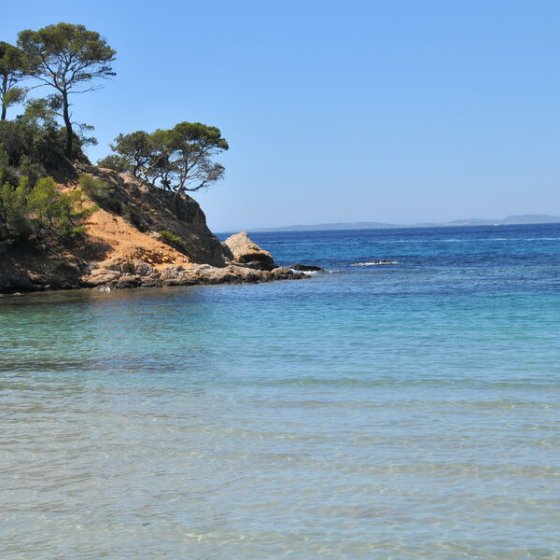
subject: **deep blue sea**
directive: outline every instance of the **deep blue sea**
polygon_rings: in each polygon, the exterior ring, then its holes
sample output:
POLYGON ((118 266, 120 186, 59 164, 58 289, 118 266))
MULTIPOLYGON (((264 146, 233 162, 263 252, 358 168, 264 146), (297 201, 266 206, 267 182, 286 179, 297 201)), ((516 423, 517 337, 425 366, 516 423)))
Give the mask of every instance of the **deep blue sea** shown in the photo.
POLYGON ((304 280, 253 285, 34 294, 0 299, 0 559, 215 559, 222 560, 275 559, 559 559, 560 551, 560 225, 545 225, 252 234, 254 240, 272 252, 278 262, 318 264, 328 270, 304 280))

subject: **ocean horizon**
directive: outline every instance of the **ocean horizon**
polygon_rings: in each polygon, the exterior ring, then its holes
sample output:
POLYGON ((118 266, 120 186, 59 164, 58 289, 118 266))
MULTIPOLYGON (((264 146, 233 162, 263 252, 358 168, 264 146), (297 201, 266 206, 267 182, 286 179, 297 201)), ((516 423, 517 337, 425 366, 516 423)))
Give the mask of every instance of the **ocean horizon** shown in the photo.
POLYGON ((560 224, 255 233, 250 236, 282 265, 305 263, 325 269, 301 281, 111 291, 83 290, 0 297, 0 557, 8 559, 188 558, 197 559, 411 559, 454 560, 460 557, 503 560, 560 558, 560 401, 560 224))

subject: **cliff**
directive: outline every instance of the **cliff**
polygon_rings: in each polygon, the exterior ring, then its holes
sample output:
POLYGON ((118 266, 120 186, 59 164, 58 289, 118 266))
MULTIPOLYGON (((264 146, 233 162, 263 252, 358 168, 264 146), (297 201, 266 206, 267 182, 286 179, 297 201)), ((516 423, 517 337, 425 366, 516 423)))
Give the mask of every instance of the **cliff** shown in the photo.
MULTIPOLYGON (((99 287, 104 289, 232 282, 255 282, 303 277, 289 269, 275 267, 272 257, 264 265, 260 255, 266 253, 246 238, 236 239, 235 251, 218 240, 207 227, 205 215, 197 202, 190 197, 155 188, 132 177, 104 169, 82 165, 77 171, 81 174, 87 173, 102 181, 106 187, 103 192, 88 193, 89 204, 99 207, 88 219, 84 235, 70 244, 63 245, 57 244, 41 247, 12 247, 0 256, 0 293, 88 287, 99 287), (253 260, 251 254, 258 255, 253 260)), ((71 190, 80 188, 76 175, 58 185, 61 190, 71 190)))

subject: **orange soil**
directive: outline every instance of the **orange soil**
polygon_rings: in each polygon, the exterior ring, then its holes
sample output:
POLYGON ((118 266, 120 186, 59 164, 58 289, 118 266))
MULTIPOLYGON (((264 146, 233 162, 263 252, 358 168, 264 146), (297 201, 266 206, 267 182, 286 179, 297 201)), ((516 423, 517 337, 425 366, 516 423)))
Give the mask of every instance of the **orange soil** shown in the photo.
POLYGON ((125 221, 122 217, 113 215, 101 209, 89 218, 87 224, 87 233, 94 241, 107 247, 107 251, 102 262, 118 259, 127 260, 140 260, 148 263, 157 269, 161 270, 172 265, 181 265, 185 267, 191 264, 188 257, 157 239, 149 234, 143 233, 125 221))

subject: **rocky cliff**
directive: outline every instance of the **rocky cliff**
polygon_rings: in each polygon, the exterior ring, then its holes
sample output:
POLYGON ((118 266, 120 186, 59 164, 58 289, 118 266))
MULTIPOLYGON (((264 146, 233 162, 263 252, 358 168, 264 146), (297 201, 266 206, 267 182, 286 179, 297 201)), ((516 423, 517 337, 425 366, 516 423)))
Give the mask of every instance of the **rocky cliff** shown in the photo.
MULTIPOLYGON (((244 234, 236 236, 222 244, 207 227, 205 215, 196 201, 189 197, 158 189, 129 176, 90 166, 82 166, 77 172, 89 174, 103 182, 106 188, 101 192, 88 193, 92 203, 99 208, 87 221, 85 235, 67 246, 13 247, 0 256, 0 293, 88 287, 97 287, 102 289, 181 285, 230 282, 255 282, 303 277, 290 269, 276 267, 271 255, 257 246, 244 234)), ((59 185, 61 190, 80 189, 76 176, 59 185)))

